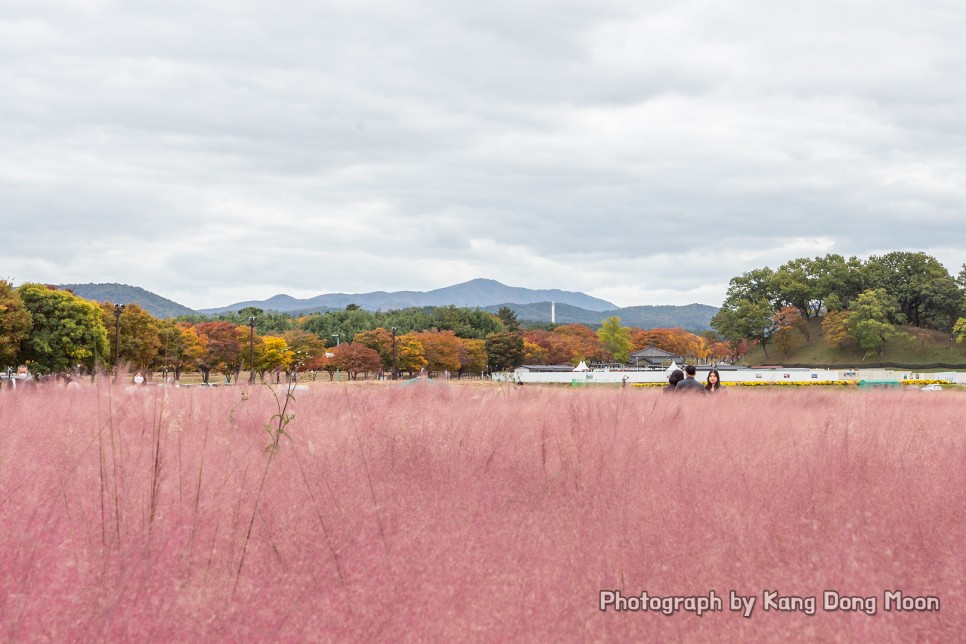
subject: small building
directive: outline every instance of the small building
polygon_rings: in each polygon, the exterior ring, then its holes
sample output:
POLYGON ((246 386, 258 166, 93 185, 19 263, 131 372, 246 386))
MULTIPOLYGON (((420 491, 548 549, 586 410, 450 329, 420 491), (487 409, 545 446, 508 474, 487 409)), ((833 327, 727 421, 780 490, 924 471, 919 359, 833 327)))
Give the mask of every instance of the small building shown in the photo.
POLYGON ((629 354, 628 359, 628 365, 639 367, 662 367, 666 362, 681 363, 685 363, 685 357, 662 350, 649 344, 647 347, 629 354))

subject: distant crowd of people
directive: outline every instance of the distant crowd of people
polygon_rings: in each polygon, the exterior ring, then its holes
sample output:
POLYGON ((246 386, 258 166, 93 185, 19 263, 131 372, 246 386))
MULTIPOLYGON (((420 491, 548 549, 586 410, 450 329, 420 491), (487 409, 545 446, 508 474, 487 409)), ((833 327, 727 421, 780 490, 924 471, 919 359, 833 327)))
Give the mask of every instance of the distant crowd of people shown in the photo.
POLYGON ((696 368, 692 365, 687 365, 684 370, 678 369, 672 371, 668 378, 669 384, 663 388, 665 393, 682 391, 699 393, 704 394, 721 392, 721 387, 720 375, 717 369, 711 369, 708 373, 706 382, 702 384, 695 378, 696 374, 696 368))

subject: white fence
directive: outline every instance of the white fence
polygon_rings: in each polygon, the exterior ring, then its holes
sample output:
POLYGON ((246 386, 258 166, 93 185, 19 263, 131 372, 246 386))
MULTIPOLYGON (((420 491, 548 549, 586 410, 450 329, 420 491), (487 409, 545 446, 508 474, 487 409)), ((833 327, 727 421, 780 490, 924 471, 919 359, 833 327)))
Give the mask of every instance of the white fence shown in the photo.
MULTIPOLYGON (((966 384, 966 372, 918 373, 906 370, 898 371, 879 369, 872 370, 791 369, 760 369, 748 368, 735 370, 723 370, 719 372, 722 382, 754 382, 769 383, 792 382, 833 382, 842 380, 909 381, 912 385, 917 380, 946 380, 953 383, 966 384)), ((608 369, 585 371, 532 371, 523 367, 511 372, 492 373, 492 380, 501 382, 575 384, 667 383, 668 372, 661 370, 651 370, 647 371, 608 369)), ((706 381, 707 371, 699 371, 696 377, 701 382, 706 381)))

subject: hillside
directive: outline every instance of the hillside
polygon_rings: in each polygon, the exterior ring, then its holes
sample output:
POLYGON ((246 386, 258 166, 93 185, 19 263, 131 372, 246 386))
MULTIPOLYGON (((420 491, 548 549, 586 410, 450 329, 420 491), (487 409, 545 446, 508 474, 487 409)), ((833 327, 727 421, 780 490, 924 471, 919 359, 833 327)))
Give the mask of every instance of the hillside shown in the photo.
POLYGON ((795 348, 786 355, 777 350, 772 341, 768 344, 768 358, 759 346, 746 353, 744 362, 750 365, 831 365, 860 368, 872 364, 890 363, 896 365, 966 365, 966 346, 956 343, 952 334, 909 326, 898 326, 897 330, 907 334, 908 338, 896 338, 887 342, 881 355, 864 358, 864 351, 856 346, 848 346, 839 350, 829 346, 821 331, 820 320, 814 319, 809 321, 810 341, 795 348))
POLYGON ((191 309, 139 287, 115 283, 89 283, 87 284, 63 284, 58 286, 63 289, 68 289, 78 296, 92 301, 101 302, 105 301, 122 304, 136 304, 153 316, 159 318, 168 318, 196 313, 191 309))

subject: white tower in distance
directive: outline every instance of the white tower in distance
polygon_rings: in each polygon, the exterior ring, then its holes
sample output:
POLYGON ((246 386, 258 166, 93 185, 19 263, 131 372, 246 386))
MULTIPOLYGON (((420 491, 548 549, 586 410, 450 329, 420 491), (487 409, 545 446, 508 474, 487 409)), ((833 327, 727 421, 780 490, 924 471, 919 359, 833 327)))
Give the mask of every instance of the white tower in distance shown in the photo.
POLYGON ((555 324, 555 302, 551 300, 551 324, 555 324))

